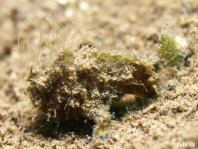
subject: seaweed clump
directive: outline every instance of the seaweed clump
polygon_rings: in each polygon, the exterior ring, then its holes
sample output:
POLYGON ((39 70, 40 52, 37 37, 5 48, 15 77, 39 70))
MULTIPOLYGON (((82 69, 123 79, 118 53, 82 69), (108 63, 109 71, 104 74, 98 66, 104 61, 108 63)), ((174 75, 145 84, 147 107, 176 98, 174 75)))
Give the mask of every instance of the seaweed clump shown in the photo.
POLYGON ((138 57, 131 54, 125 54, 122 52, 117 52, 100 50, 95 47, 83 46, 80 50, 74 51, 66 49, 57 54, 57 58, 46 66, 42 66, 36 70, 31 69, 28 79, 29 83, 27 90, 34 105, 41 111, 47 115, 50 121, 59 122, 66 120, 74 120, 79 119, 82 117, 95 122, 94 133, 96 135, 100 133, 100 131, 105 129, 110 124, 113 114, 109 111, 115 107, 119 108, 118 104, 124 95, 129 94, 138 99, 143 99, 154 96, 156 95, 154 73, 152 64, 139 59, 138 57))
POLYGON ((165 33, 161 35, 160 42, 160 48, 159 46, 158 55, 160 60, 159 65, 160 63, 161 67, 171 66, 169 67, 178 66, 183 63, 184 59, 184 57, 181 49, 179 49, 176 43, 176 42, 173 37, 172 37, 167 33, 165 33))

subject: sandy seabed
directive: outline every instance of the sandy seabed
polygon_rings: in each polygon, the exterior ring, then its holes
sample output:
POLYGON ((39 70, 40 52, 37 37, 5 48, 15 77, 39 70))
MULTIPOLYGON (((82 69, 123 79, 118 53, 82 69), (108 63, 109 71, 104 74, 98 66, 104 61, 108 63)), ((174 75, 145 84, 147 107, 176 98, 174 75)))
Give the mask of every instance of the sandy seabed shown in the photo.
MULTIPOLYGON (((53 0, 49 1, 45 0, 41 1, 37 0, 1 0, 0 3, 0 92, 0 148, 7 149, 20 149, 25 148, 30 149, 45 148, 60 149, 69 148, 73 149, 77 148, 82 149, 86 148, 111 149, 167 149, 198 148, 198 45, 198 1, 194 0, 155 0, 86 0, 53 0), (83 134, 76 132, 68 131, 66 132, 60 131, 54 126, 44 131, 36 131, 46 127, 45 124, 32 128, 38 111, 33 107, 29 98, 25 93, 28 84, 25 79, 28 74, 30 62, 36 63, 38 66, 40 61, 30 52, 35 49, 40 37, 40 34, 45 35, 51 32, 57 34, 55 40, 60 41, 59 38, 64 41, 68 42, 74 48, 78 46, 74 39, 80 36, 84 41, 93 42, 99 46, 112 49, 120 49, 133 50, 144 53, 155 53, 157 48, 158 38, 161 34, 161 30, 166 24, 170 27, 174 34, 183 44, 188 43, 186 50, 193 49, 194 52, 187 57, 185 61, 185 65, 177 69, 168 68, 158 74, 160 79, 160 94, 154 102, 138 110, 129 112, 119 119, 114 122, 111 129, 106 137, 95 140, 88 134, 83 134), (55 31, 65 28, 64 37, 55 31), (46 131, 51 134, 46 136, 46 131), (18 39, 21 40, 18 46, 18 39)), ((56 46, 50 45, 48 49, 43 42, 43 52, 41 52, 40 57, 46 57, 51 54, 49 49, 56 46)), ((49 37, 45 36, 42 40, 48 44, 49 37)))

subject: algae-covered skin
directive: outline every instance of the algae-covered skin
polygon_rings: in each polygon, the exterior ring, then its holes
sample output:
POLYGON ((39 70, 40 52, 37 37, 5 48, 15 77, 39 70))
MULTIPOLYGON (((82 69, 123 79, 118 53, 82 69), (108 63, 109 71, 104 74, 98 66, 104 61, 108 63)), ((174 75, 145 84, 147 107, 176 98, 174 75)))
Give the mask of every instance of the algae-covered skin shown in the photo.
POLYGON ((154 84, 153 69, 152 65, 139 59, 135 56, 131 54, 124 54, 120 52, 106 51, 100 50, 95 47, 84 46, 79 50, 74 52, 74 51, 67 49, 59 53, 56 59, 52 63, 38 69, 37 71, 31 70, 28 78, 29 82, 28 92, 35 106, 40 110, 47 114, 50 120, 60 122, 69 119, 76 119, 83 117, 93 120, 96 123, 95 128, 95 134, 100 129, 102 129, 111 122, 112 115, 109 111, 111 107, 116 106, 125 94, 131 94, 138 98, 145 98, 154 96, 156 93, 154 84))

